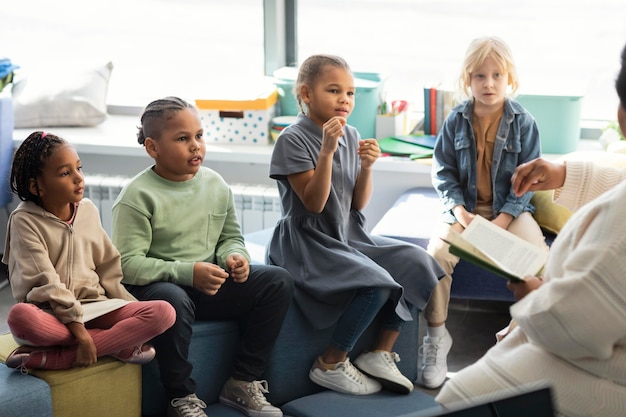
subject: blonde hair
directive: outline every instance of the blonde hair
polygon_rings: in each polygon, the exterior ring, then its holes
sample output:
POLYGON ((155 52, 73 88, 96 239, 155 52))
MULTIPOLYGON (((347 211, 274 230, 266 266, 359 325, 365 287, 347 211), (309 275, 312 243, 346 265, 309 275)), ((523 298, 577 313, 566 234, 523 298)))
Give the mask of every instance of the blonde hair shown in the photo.
POLYGON ((301 86, 306 85, 312 87, 320 76, 325 66, 330 66, 343 69, 351 73, 351 69, 345 60, 340 57, 332 55, 319 54, 308 57, 300 66, 297 79, 294 88, 293 92, 301 111, 306 114, 306 110, 301 95, 301 86))
POLYGON ((483 37, 475 39, 471 42, 466 52, 459 79, 459 90, 467 97, 471 97, 471 74, 478 67, 484 64, 485 60, 489 57, 495 60, 500 67, 502 71, 508 74, 508 84, 511 88, 510 96, 514 96, 519 88, 519 81, 516 66, 510 48, 504 41, 497 37, 483 37))

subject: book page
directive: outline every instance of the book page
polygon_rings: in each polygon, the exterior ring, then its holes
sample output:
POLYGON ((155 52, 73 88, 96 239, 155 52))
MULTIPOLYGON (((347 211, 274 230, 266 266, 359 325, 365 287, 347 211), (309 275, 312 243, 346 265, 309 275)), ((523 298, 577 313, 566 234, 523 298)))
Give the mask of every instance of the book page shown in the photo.
POLYGON ((83 314, 83 321, 86 322, 110 312, 115 310, 131 302, 126 300, 118 299, 110 299, 106 300, 100 301, 95 301, 82 304, 83 314))
POLYGON ((480 249, 480 251, 495 263, 501 268, 521 278, 527 275, 535 275, 539 274, 547 259, 548 252, 495 225, 486 219, 480 216, 475 216, 468 228, 464 230, 461 236, 470 243, 480 249))

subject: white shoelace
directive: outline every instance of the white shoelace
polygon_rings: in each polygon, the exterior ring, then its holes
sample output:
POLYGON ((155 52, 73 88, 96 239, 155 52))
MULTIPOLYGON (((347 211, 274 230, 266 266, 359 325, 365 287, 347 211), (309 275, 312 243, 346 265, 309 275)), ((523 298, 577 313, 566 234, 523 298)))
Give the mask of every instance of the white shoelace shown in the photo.
POLYGON ((267 400, 263 394, 269 393, 267 380, 262 380, 260 381, 252 381, 249 385, 249 391, 253 400, 254 400, 256 404, 263 406, 267 405, 271 405, 267 400))
POLYGON ((424 343, 420 348, 420 353, 423 357, 423 364, 428 366, 437 364, 438 354, 440 350, 439 343, 424 343))
POLYGON ((201 410, 207 407, 206 403, 205 403, 194 395, 190 395, 182 398, 176 398, 171 401, 171 405, 179 410, 182 415, 186 417, 204 417, 207 415, 201 410))
POLYGON ((402 374, 399 370, 396 365, 397 362, 400 362, 400 356, 395 352, 390 352, 388 355, 386 354, 382 356, 384 357, 388 367, 394 374, 402 374))
POLYGON ((364 385, 363 378, 363 374, 351 363, 349 359, 347 359, 343 362, 338 363, 337 368, 342 368, 342 372, 346 375, 351 379, 355 381, 361 385, 364 385))

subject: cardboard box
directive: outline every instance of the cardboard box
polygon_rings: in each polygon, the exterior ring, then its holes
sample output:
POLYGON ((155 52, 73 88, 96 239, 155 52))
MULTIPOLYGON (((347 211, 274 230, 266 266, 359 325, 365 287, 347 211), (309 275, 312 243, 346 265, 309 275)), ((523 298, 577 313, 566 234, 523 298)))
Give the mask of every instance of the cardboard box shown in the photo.
POLYGON ((275 115, 275 107, 278 97, 278 90, 274 87, 266 91, 246 97, 242 97, 231 99, 199 99, 195 100, 205 132, 205 139, 207 144, 263 145, 267 145, 271 143, 269 130, 272 119, 275 115))

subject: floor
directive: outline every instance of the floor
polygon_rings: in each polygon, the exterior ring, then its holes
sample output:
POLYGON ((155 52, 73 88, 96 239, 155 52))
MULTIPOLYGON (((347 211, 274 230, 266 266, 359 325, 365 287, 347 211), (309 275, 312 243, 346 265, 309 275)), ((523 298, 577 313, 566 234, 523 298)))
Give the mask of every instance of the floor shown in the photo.
MULTIPOLYGON (((497 302, 470 300, 452 300, 450 306, 447 327, 453 338, 454 343, 448 359, 449 376, 453 376, 455 372, 472 363, 486 352, 495 342, 495 332, 506 326, 509 320, 508 308, 510 304, 505 302, 497 302)), ((9 310, 14 303, 9 286, 5 278, 5 271, 0 269, 0 335, 9 331, 6 321, 9 310)), ((416 386, 420 389, 433 396, 437 394, 438 390, 430 390, 416 386)), ((426 326, 425 321, 420 319, 420 332, 424 333, 426 326)))

